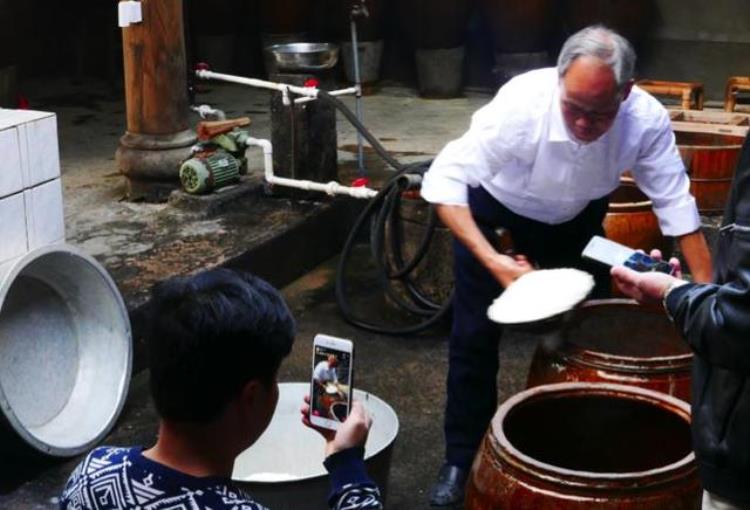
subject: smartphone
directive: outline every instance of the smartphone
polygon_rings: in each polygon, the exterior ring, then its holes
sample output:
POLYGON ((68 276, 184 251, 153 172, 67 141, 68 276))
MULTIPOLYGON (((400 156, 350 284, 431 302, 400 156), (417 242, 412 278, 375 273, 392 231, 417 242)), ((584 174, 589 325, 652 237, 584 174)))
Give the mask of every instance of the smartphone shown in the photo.
POLYGON ((582 252, 582 258, 596 261, 611 266, 623 265, 639 272, 650 272, 655 271, 674 275, 675 267, 664 261, 654 259, 648 255, 621 244, 599 236, 593 236, 582 252))
POLYGON ((310 421, 313 425, 329 429, 336 430, 349 414, 351 406, 353 375, 353 344, 351 340, 339 338, 323 334, 317 334, 313 342, 312 370, 310 396, 310 421))

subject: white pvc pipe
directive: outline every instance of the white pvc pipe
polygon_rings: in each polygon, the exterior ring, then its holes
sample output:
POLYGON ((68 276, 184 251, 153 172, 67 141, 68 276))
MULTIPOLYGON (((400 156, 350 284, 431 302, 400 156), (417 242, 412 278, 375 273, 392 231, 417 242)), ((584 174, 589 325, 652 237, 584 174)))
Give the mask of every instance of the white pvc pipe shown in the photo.
MULTIPOLYGON (((295 99, 296 104, 308 102, 316 99, 318 95, 319 89, 315 87, 301 87, 293 85, 262 80, 253 78, 249 78, 203 70, 197 70, 196 74, 199 78, 206 79, 212 79, 260 88, 278 91, 286 94, 292 92, 305 97, 295 99)), ((355 86, 336 90, 328 92, 331 96, 336 96, 359 93, 359 88, 355 86)))
POLYGON ((377 191, 367 187, 350 187, 344 186, 334 181, 326 183, 319 183, 307 180, 301 180, 278 177, 273 174, 272 143, 268 140, 249 137, 245 143, 249 146, 256 146, 262 148, 264 156, 264 171, 265 179, 269 184, 282 186, 311 191, 321 191, 331 196, 336 195, 347 195, 355 198, 370 199, 377 195, 377 191))
MULTIPOLYGON (((357 94, 359 90, 357 86, 348 88, 335 90, 328 92, 329 95, 334 96, 339 96, 351 94, 357 94)), ((308 97, 301 97, 303 98, 298 98, 293 101, 298 104, 309 102, 314 100, 316 98, 308 97)))
POLYGON ((299 95, 316 98, 318 94, 318 89, 313 87, 301 87, 293 85, 277 83, 253 78, 249 78, 203 70, 196 70, 196 76, 203 79, 212 79, 220 81, 224 81, 244 85, 278 91, 284 93, 292 92, 299 95))

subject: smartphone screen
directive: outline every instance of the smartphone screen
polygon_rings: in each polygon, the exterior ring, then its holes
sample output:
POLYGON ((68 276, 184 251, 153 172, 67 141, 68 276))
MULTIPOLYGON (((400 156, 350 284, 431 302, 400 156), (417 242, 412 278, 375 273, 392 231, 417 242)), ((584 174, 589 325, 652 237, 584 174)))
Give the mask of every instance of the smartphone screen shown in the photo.
POLYGON ((353 346, 351 341, 325 335, 317 335, 313 345, 312 375, 311 386, 311 404, 310 419, 313 424, 327 428, 336 429, 339 423, 343 422, 349 414, 351 403, 352 375, 352 362, 353 346))

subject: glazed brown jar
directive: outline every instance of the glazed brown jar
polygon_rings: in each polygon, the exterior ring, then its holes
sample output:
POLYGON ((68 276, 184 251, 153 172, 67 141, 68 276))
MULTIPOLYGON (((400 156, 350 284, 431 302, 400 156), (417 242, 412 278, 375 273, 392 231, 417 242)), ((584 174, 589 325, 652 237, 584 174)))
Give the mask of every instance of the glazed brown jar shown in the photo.
POLYGON ((628 386, 597 383, 562 383, 528 389, 510 398, 499 407, 474 461, 467 488, 465 508, 469 510, 560 510, 577 509, 628 510, 699 509, 701 491, 690 436, 690 410, 687 403, 661 393, 628 386))

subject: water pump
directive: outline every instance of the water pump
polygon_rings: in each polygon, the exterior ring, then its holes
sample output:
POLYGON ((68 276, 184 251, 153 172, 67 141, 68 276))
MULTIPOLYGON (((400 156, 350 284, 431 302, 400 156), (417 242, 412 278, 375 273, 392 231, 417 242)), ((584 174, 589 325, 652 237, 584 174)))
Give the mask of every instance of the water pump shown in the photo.
POLYGON ((180 168, 179 175, 182 186, 185 191, 192 194, 204 194, 239 181, 240 175, 244 175, 247 171, 247 161, 245 157, 246 140, 250 136, 246 131, 237 129, 250 124, 250 119, 245 117, 231 120, 199 122, 197 130, 199 141, 193 148, 191 157, 184 161, 180 168))

